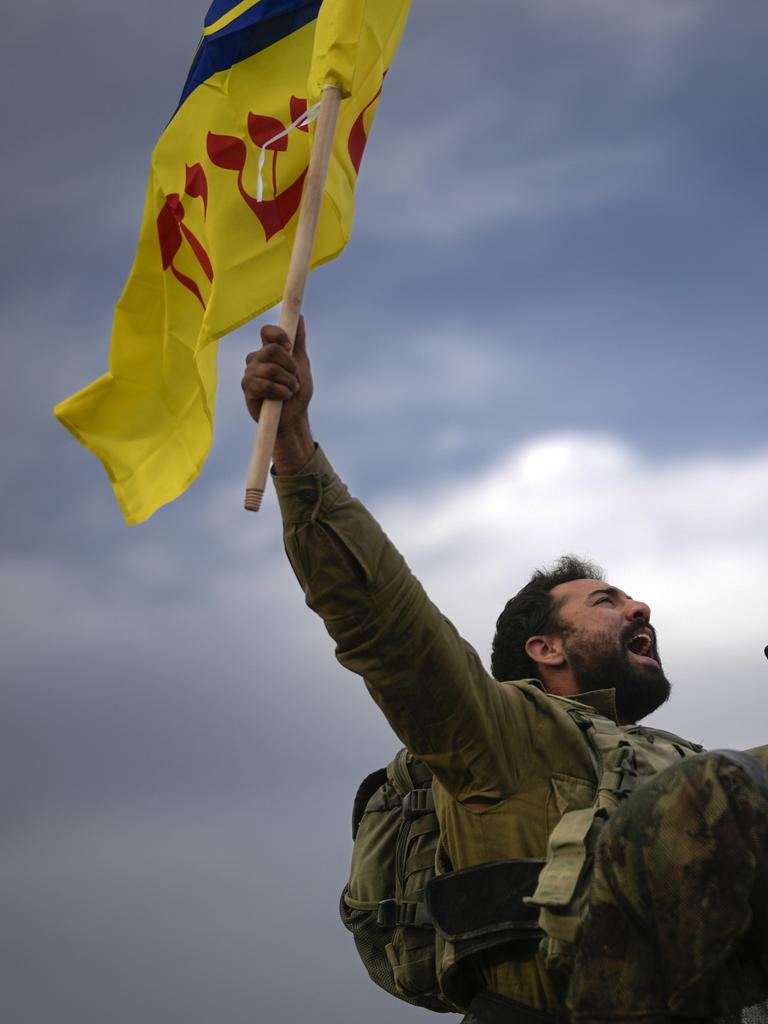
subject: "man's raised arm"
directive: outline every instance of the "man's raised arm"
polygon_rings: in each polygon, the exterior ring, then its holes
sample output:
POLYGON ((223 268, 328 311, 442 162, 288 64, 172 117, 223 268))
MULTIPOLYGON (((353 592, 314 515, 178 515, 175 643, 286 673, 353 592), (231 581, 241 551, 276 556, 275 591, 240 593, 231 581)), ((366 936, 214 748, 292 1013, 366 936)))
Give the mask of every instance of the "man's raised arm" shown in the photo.
POLYGON ((412 752, 428 762, 445 787, 460 801, 473 796, 505 797, 518 786, 521 767, 529 760, 532 710, 525 699, 502 698, 500 685, 487 674, 477 655, 435 607, 375 520, 350 494, 312 438, 307 412, 313 386, 301 321, 292 355, 286 335, 276 326, 262 329, 263 349, 248 356, 242 385, 250 414, 257 420, 264 398, 275 398, 284 403, 274 456, 274 477, 284 522, 286 549, 309 606, 323 618, 342 664, 364 678, 370 692, 401 739, 412 752))

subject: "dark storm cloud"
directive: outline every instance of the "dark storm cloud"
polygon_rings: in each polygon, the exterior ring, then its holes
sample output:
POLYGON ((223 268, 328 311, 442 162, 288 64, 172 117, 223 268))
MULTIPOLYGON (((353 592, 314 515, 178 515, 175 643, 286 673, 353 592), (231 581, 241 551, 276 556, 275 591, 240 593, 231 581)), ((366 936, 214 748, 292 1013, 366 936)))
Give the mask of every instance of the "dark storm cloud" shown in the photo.
POLYGON ((283 790, 279 802, 272 797, 209 804, 203 799, 158 814, 146 809, 137 815, 123 805, 116 816, 101 815, 96 823, 78 820, 36 837, 48 856, 35 859, 28 850, 4 851, 3 904, 14 927, 5 944, 6 980, 0 1001, 6 1019, 41 1022, 55 1018, 68 1024, 109 1019, 117 1024, 166 1024, 170 1020, 248 1024, 256 1020, 366 1020, 374 1024, 404 1021, 426 1020, 428 1012, 397 1005, 370 984, 336 915, 348 852, 348 810, 313 780, 307 780, 300 806, 292 790, 283 790))

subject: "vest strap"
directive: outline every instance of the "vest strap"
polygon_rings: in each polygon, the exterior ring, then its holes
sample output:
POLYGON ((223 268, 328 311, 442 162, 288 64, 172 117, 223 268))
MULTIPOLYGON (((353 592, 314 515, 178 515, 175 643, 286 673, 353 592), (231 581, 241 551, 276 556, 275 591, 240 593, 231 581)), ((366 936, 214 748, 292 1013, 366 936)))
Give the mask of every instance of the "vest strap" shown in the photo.
POLYGON ((393 899, 388 899, 379 902, 377 912, 377 922, 379 926, 390 928, 400 926, 408 926, 414 928, 422 928, 434 930, 434 925, 424 901, 409 901, 393 899))
POLYGON ((405 820, 412 820, 421 816, 435 811, 435 806, 433 793, 431 787, 413 789, 406 794, 402 802, 402 812, 405 820))
POLYGON ((426 905, 435 928, 441 936, 452 944, 456 962, 478 952, 509 942, 536 941, 544 935, 538 925, 538 908, 528 905, 525 899, 533 893, 544 861, 540 859, 519 859, 487 863, 435 877, 426 886, 426 905))

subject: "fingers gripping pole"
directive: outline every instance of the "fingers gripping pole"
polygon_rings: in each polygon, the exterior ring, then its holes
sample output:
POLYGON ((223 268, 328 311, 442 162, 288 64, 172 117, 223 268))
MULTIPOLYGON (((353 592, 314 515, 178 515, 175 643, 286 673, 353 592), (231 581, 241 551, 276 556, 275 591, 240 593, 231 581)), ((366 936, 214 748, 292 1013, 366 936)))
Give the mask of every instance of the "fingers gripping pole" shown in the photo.
MULTIPOLYGON (((279 325, 287 334, 293 348, 314 243, 337 120, 341 96, 338 87, 326 86, 323 90, 320 109, 302 201, 296 235, 289 265, 279 321, 279 325)), ((258 511, 262 501, 277 434, 283 402, 275 400, 264 400, 260 414, 259 424, 248 470, 244 508, 250 511, 258 511)))

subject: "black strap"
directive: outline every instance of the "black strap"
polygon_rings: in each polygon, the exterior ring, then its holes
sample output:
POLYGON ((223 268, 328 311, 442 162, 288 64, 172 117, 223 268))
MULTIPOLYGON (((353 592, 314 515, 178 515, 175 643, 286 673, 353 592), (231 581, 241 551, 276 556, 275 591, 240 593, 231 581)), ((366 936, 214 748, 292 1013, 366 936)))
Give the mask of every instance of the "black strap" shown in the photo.
POLYGON ((566 1024, 566 1018, 559 1018, 539 1010, 493 992, 486 991, 477 994, 473 999, 461 1024, 566 1024))
POLYGON ((429 882, 426 889, 426 902, 438 930, 447 939, 454 942, 491 931, 513 929, 521 932, 520 937, 532 938, 531 932, 537 929, 538 909, 524 901, 535 891, 539 874, 545 861, 530 858, 485 863, 436 877, 429 882))
POLYGON ((434 925, 427 909, 426 904, 422 901, 399 901, 395 899, 380 900, 377 911, 377 924, 384 927, 408 926, 414 928, 424 928, 434 931, 434 925))

